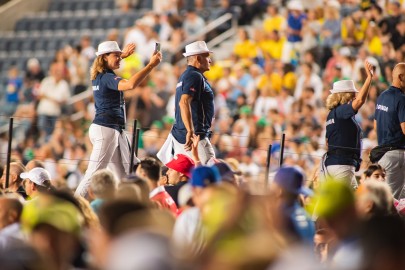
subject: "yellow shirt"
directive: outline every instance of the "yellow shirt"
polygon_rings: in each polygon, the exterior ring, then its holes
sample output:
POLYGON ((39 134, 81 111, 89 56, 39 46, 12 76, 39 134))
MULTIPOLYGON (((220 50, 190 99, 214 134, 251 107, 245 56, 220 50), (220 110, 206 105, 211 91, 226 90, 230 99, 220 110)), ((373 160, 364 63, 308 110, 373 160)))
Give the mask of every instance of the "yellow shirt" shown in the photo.
POLYGON ((266 74, 261 75, 261 76, 258 83, 258 87, 260 90, 270 87, 277 92, 280 92, 282 88, 282 77, 277 73, 273 73, 269 76, 270 75, 266 74))
POLYGON ((264 55, 269 56, 273 59, 280 60, 282 55, 283 47, 285 42, 285 38, 282 38, 278 40, 280 41, 269 40, 263 41, 259 44, 260 48, 263 52, 264 55))
POLYGON ((376 36, 371 39, 371 40, 368 44, 368 51, 373 55, 378 56, 382 56, 382 49, 383 47, 381 39, 377 36, 376 36))
POLYGON ((223 75, 223 70, 222 66, 221 66, 217 63, 211 66, 209 71, 205 72, 204 75, 210 82, 214 82, 221 78, 223 75))
POLYGON ((238 42, 234 45, 234 49, 233 51, 235 55, 241 58, 253 58, 257 56, 256 46, 255 45, 252 41, 248 40, 242 42, 238 42))
POLYGON ((265 19, 263 23, 263 28, 265 31, 266 32, 271 32, 275 30, 280 31, 285 23, 285 19, 283 16, 279 15, 276 16, 271 18, 269 18, 265 19))
POLYGON ((296 85, 296 83, 297 79, 295 74, 293 73, 295 72, 288 72, 288 73, 284 75, 282 79, 282 83, 283 87, 284 87, 293 91, 295 89, 296 85))
POLYGON ((122 61, 124 65, 123 66, 122 70, 119 72, 121 77, 125 79, 129 79, 130 77, 141 69, 143 68, 143 64, 138 54, 132 54, 132 55, 126 58, 122 61))
MULTIPOLYGON (((365 19, 361 19, 360 25, 356 26, 354 32, 354 37, 356 41, 363 41, 365 36, 365 32, 367 28, 368 24, 368 21, 365 19)), ((341 36, 343 40, 347 38, 349 34, 346 26, 342 21, 341 28, 341 36)))

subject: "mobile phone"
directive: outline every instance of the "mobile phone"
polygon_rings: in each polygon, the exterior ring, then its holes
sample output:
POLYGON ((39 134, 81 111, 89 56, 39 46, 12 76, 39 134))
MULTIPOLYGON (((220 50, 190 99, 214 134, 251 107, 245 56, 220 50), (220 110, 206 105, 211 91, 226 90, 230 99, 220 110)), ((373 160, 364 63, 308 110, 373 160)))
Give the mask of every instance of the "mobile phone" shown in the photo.
POLYGON ((161 43, 157 42, 155 44, 155 52, 159 52, 161 49, 160 44, 161 43))

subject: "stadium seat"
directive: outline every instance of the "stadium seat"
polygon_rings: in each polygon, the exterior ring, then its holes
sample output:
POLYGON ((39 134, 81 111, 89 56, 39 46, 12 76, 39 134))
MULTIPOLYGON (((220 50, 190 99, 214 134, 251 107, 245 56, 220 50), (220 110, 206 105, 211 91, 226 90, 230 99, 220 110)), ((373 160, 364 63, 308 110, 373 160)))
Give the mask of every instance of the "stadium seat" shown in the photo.
POLYGON ((15 31, 27 31, 28 29, 28 20, 24 19, 22 19, 18 21, 15 28, 15 31))
POLYGON ((63 2, 57 1, 51 1, 48 11, 51 12, 55 11, 59 11, 59 12, 63 10, 63 2))
POLYGON ((87 1, 81 1, 77 2, 74 8, 75 11, 82 10, 87 10, 88 8, 88 6, 89 2, 87 1))

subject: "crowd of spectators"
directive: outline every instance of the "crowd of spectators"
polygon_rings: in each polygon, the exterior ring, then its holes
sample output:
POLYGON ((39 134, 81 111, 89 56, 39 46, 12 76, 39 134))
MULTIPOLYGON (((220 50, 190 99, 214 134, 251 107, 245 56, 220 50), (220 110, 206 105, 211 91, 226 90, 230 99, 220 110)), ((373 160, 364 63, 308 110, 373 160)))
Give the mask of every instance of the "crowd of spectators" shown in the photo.
MULTIPOLYGON (((89 67, 95 56, 90 35, 82 37, 80 44, 67 45, 59 50, 48 70, 42 70, 37 58, 29 59, 25 72, 11 67, 1 100, 1 116, 14 116, 17 122, 13 137, 12 164, 10 170, 9 189, 5 190, 7 135, 0 135, 1 184, 4 194, 0 198, 0 212, 7 210, 5 215, 0 215, 0 249, 12 242, 0 255, 0 265, 10 265, 9 269, 16 269, 11 254, 18 250, 31 269, 65 269, 69 267, 105 269, 160 269, 188 269, 196 266, 208 269, 293 269, 306 266, 310 269, 403 269, 405 249, 405 227, 399 216, 403 215, 404 201, 393 200, 390 189, 384 181, 384 170, 369 161, 368 153, 377 143, 373 120, 376 98, 391 84, 393 65, 403 61, 405 53, 405 1, 363 1, 357 0, 300 1, 220 0, 218 14, 229 12, 237 16, 239 27, 230 58, 224 58, 214 53, 212 69, 205 74, 215 91, 215 117, 211 142, 215 149, 217 158, 225 161, 235 181, 225 181, 226 176, 209 167, 197 170, 195 175, 179 170, 162 173, 160 178, 151 180, 145 172, 118 181, 113 174, 101 170, 92 181, 89 201, 73 198, 67 190, 74 190, 84 175, 90 154, 91 144, 86 133, 94 114, 94 104, 91 97, 72 102, 73 95, 85 93, 89 85, 89 67), (365 59, 376 68, 368 99, 355 117, 363 129, 362 160, 357 176, 360 185, 356 192, 333 180, 322 187, 318 182, 319 163, 326 150, 325 125, 328 112, 325 102, 333 83, 343 79, 352 79, 360 89, 366 75, 363 65, 365 59), (300 167, 299 173, 288 172, 265 193, 267 146, 272 145, 270 171, 277 180, 282 134, 286 134, 283 165, 300 167), (163 186, 174 186, 181 182, 191 182, 176 191, 175 206, 170 208, 148 198, 152 191, 163 186), (49 175, 46 184, 21 175, 41 166, 49 175), (303 194, 296 185, 322 189, 314 195, 309 192, 303 194), (15 224, 11 241, 2 229, 15 224), (24 203, 19 196, 8 192, 19 193, 28 199, 38 198, 24 203), (82 117, 78 120, 71 120, 78 112, 82 117), (177 173, 177 182, 168 177, 177 173), (303 215, 308 226, 301 224, 303 215), (26 245, 27 241, 34 244, 33 248, 26 245), (202 174, 209 182, 200 180, 202 174), (311 214, 302 212, 305 207, 311 214), (252 195, 260 191, 262 196, 252 195)), ((140 131, 139 158, 154 157, 169 134, 174 116, 174 94, 177 80, 186 66, 179 61, 182 52, 177 50, 186 38, 196 35, 209 22, 203 17, 204 1, 197 1, 189 6, 181 1, 154 1, 153 10, 139 19, 121 37, 115 29, 106 35, 106 40, 115 40, 123 45, 133 42, 137 44, 136 53, 122 61, 119 75, 126 78, 142 67, 153 52, 155 42, 161 42, 163 52, 170 56, 136 89, 126 92, 127 132, 132 133, 134 119, 138 119, 140 131)), ((119 1, 123 11, 136 7, 139 1, 119 1)), ((229 30, 229 25, 218 31, 229 30)), ((216 34, 208 33, 206 39, 216 34)))

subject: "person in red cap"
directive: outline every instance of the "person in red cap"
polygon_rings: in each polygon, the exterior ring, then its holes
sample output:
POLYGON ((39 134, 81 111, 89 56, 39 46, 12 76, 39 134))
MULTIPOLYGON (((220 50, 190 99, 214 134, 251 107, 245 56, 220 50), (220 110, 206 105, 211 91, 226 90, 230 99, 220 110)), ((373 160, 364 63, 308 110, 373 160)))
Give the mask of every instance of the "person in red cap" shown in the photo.
POLYGON ((177 154, 170 162, 165 165, 168 167, 167 175, 168 181, 170 185, 165 186, 166 191, 168 192, 175 202, 177 206, 179 206, 178 199, 178 193, 180 189, 183 185, 187 183, 191 175, 191 170, 195 167, 195 162, 191 158, 186 155, 182 154, 177 154))

